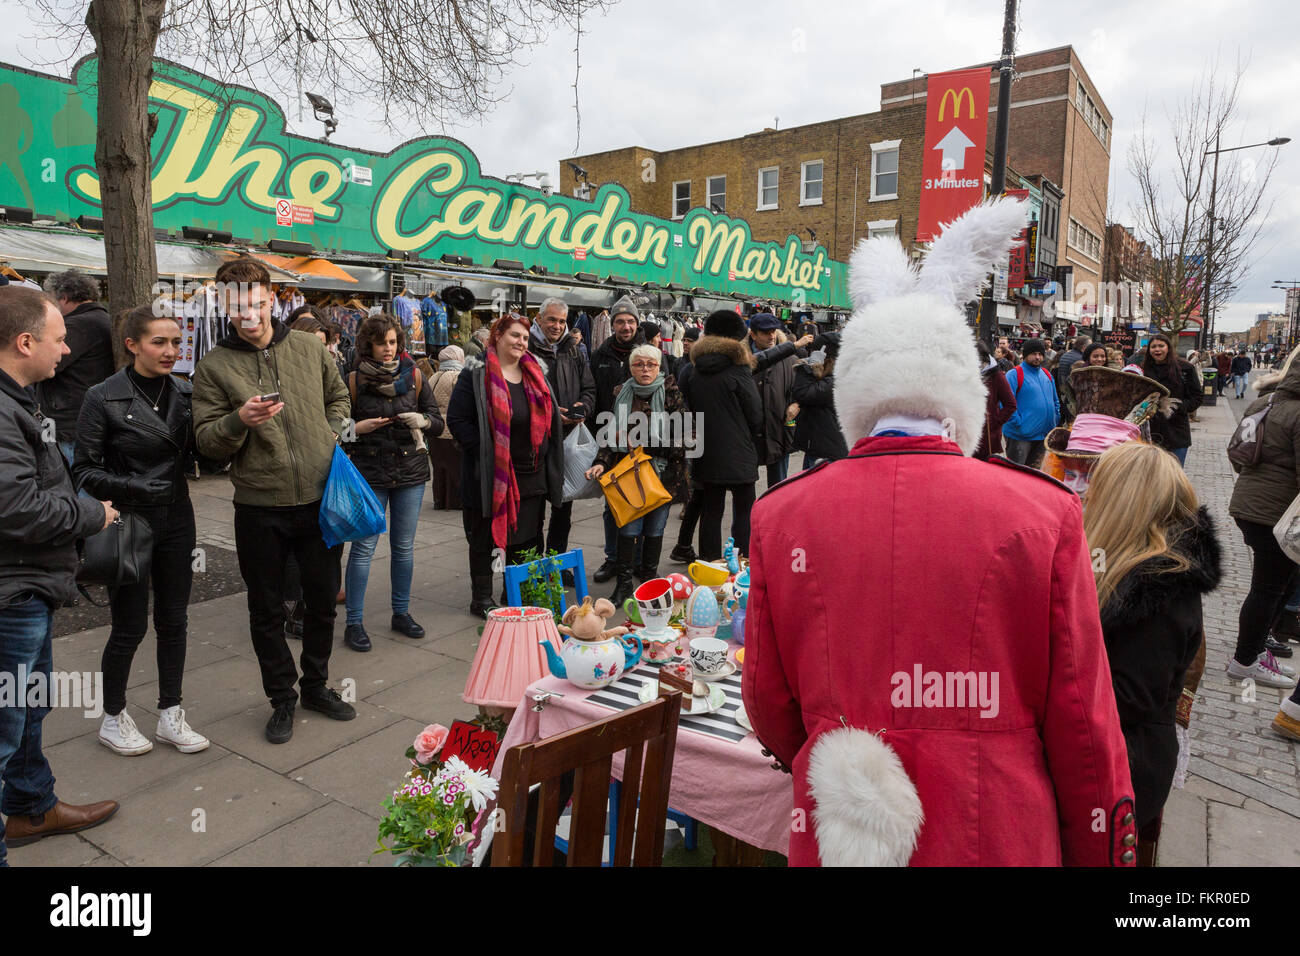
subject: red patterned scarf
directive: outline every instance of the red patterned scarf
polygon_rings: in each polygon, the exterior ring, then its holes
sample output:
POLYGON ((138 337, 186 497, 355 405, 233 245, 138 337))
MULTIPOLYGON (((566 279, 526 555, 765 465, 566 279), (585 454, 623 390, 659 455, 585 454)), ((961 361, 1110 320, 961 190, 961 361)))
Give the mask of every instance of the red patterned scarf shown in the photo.
MULTIPOLYGON (((494 541, 498 547, 506 548, 509 534, 516 526, 520 500, 517 482, 511 460, 511 407, 509 387, 503 375, 495 348, 489 348, 485 356, 488 417, 493 439, 492 529, 494 541)), ((534 458, 551 431, 553 410, 551 396, 540 365, 531 353, 525 353, 519 363, 524 376, 522 384, 528 400, 530 413, 530 441, 534 458)))

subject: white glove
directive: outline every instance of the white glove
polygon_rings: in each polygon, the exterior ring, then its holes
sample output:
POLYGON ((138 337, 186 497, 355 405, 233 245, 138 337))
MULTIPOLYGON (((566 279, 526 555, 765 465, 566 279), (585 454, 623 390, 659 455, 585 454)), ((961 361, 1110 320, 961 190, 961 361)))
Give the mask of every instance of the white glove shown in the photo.
POLYGON ((432 423, 428 416, 418 412, 404 412, 395 416, 402 425, 410 429, 417 430, 423 430, 429 428, 432 423))

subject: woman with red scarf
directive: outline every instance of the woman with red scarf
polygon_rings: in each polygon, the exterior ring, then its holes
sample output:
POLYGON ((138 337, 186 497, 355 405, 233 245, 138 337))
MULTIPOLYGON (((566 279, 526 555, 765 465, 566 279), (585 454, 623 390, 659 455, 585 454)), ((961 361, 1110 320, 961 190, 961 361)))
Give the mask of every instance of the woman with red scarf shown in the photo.
POLYGON ((461 478, 463 522, 469 547, 472 594, 471 613, 484 618, 492 607, 493 555, 496 548, 504 549, 508 563, 516 563, 520 551, 541 546, 545 499, 559 506, 563 492, 563 451, 560 412, 547 383, 542 365, 528 350, 529 321, 512 312, 493 323, 482 360, 471 358, 457 381, 448 406, 447 424, 463 453, 461 478))

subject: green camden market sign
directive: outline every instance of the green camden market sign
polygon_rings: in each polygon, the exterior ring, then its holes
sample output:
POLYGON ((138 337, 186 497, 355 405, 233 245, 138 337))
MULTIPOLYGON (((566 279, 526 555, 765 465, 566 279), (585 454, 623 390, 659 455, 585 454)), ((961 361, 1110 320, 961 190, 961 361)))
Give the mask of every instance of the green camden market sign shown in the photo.
MULTIPOLYGON (((783 243, 755 241, 746 222, 696 208, 678 222, 631 212, 628 193, 619 185, 602 185, 590 201, 554 195, 484 175, 473 152, 455 139, 423 136, 383 155, 287 134, 282 110, 267 97, 242 87, 230 86, 158 59, 149 96, 159 121, 152 142, 154 220, 156 228, 176 230, 187 225, 226 231, 260 245, 273 238, 308 242, 318 251, 385 256, 390 249, 437 261, 444 253, 465 256, 484 267, 503 257, 566 275, 583 272, 725 294, 731 292, 816 306, 841 306, 848 302, 845 264, 830 260, 821 245, 807 253, 794 235, 783 243)), ((93 57, 78 62, 71 82, 0 64, 0 204, 27 208, 62 219, 99 215, 100 183, 94 164, 97 63, 93 57)))

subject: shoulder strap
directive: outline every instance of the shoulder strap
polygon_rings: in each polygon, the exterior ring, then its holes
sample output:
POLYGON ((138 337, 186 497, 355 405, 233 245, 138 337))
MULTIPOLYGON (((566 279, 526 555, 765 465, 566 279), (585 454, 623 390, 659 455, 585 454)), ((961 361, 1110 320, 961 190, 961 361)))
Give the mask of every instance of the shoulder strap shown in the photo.
POLYGON ((348 373, 348 388, 352 402, 355 406, 357 399, 357 394, 356 377, 357 373, 355 370, 348 373))
POLYGON ((417 397, 417 402, 422 389, 423 384, 422 371, 417 364, 414 368, 414 379, 415 393, 417 397))
POLYGON ((1022 366, 1018 365, 1015 368, 1015 372, 1017 376, 1016 391, 1018 395, 1019 390, 1023 387, 1024 375, 1022 366))

